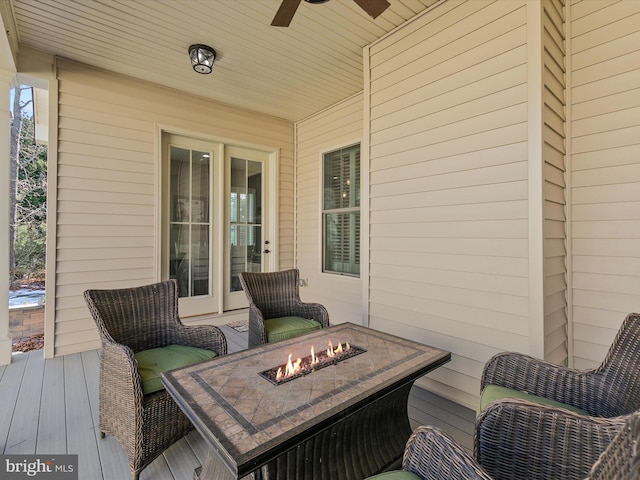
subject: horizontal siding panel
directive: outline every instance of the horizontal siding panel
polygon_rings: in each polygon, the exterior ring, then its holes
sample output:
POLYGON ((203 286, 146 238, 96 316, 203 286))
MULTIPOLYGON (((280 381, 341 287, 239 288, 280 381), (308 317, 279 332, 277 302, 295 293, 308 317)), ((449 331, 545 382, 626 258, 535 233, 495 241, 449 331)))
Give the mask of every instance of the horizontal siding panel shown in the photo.
MULTIPOLYGON (((573 183, 576 188, 588 186, 631 183, 637 183, 640 179, 640 164, 635 164, 612 166, 607 168, 587 170, 582 170, 574 172, 573 179, 573 183)), ((640 125, 638 129, 640 133, 640 125)))
POLYGON ((413 193, 445 190, 483 185, 494 185, 527 179, 527 165, 524 161, 515 163, 451 173, 417 178, 408 178, 403 181, 391 182, 383 182, 383 175, 376 175, 380 180, 375 184, 372 179, 371 193, 373 197, 383 197, 395 195, 405 195, 413 193))
POLYGON ((377 264, 372 266, 370 273, 371 277, 379 277, 395 281, 402 281, 410 279, 422 284, 436 284, 448 287, 457 287, 461 289, 472 290, 483 292, 504 294, 514 296, 526 297, 528 293, 528 282, 525 278, 485 273, 467 272, 461 272, 446 270, 431 269, 421 265, 410 267, 399 265, 377 264))
POLYGON ((509 239, 489 238, 491 239, 467 238, 406 238, 400 243, 394 237, 377 237, 371 239, 371 249, 376 250, 386 250, 390 252, 417 252, 440 253, 486 256, 511 257, 528 257, 528 239, 523 239, 516 241, 509 239))
POLYGON ((490 167, 527 161, 527 145, 523 142, 496 146, 490 149, 470 152, 449 157, 429 159, 416 158, 414 162, 375 171, 371 175, 372 182, 376 183, 389 182, 410 178, 425 177, 490 167))
POLYGON ((572 88, 572 93, 573 101, 578 104, 596 99, 600 99, 604 100, 612 96, 633 90, 637 90, 637 80, 638 73, 636 69, 623 73, 619 74, 614 77, 608 77, 599 81, 582 85, 578 85, 572 88))
POLYGON ((59 268, 61 268, 64 261, 75 261, 88 260, 92 261, 101 260, 110 260, 119 259, 126 260, 143 258, 147 258, 149 251, 148 246, 130 247, 124 247, 118 248, 114 246, 108 249, 104 248, 96 249, 92 248, 93 245, 86 245, 85 241, 85 248, 58 248, 56 254, 60 264, 59 268))
POLYGON ((468 135, 477 135, 487 132, 494 132, 521 123, 526 116, 527 108, 525 104, 520 104, 499 110, 486 113, 476 112, 475 116, 441 127, 432 128, 429 124, 424 125, 423 132, 404 136, 403 128, 398 130, 399 136, 392 136, 393 140, 383 142, 378 140, 375 135, 372 135, 372 144, 376 144, 371 150, 372 156, 382 157, 403 151, 413 150, 436 143, 444 143, 468 135))
MULTIPOLYGON (((638 125, 640 116, 640 105, 635 106, 613 112, 609 112, 601 113, 597 116, 588 117, 583 119, 573 121, 572 126, 573 134, 578 137, 593 135, 616 129, 632 128, 638 125)), ((637 63, 640 63, 640 55, 637 63)))
POLYGON ((508 144, 526 141, 527 128, 525 123, 518 124, 465 136, 461 133, 459 138, 448 141, 435 143, 410 151, 403 150, 390 154, 383 158, 371 157, 371 172, 387 168, 439 158, 450 157, 488 150, 494 147, 498 147, 508 144))
MULTIPOLYGON (((528 326, 517 326, 512 323, 513 316, 522 317, 528 314, 528 297, 486 292, 477 289, 467 289, 431 283, 422 277, 416 276, 403 279, 387 279, 371 275, 370 282, 370 288, 372 296, 376 292, 375 297, 379 303, 391 302, 400 305, 427 302, 431 305, 439 305, 439 312, 444 308, 449 308, 447 304, 455 305, 454 308, 490 310, 496 314, 489 324, 484 321, 479 324, 494 328, 504 323, 505 328, 513 333, 524 334, 528 326)), ((427 309, 430 313, 437 314, 437 310, 431 310, 427 309)), ((475 319, 469 318, 467 322, 474 323, 475 319)))
POLYGON ((388 196, 375 197, 370 200, 372 210, 378 210, 400 208, 404 205, 423 206, 473 204, 477 202, 495 202, 526 199, 527 180, 523 180, 499 184, 499 188, 494 184, 455 188, 451 187, 445 190, 438 190, 408 194, 399 194, 388 196))
POLYGON ((610 220, 612 221, 573 222, 573 231, 575 236, 579 238, 640 238, 640 228, 637 220, 610 220))
POLYGON ((640 220, 640 201, 635 202, 614 202, 603 204, 589 205, 579 204, 572 207, 572 216, 575 221, 589 221, 626 220, 640 220))
POLYGON ((527 238, 528 226, 528 221, 523 220, 493 221, 488 220, 484 221, 449 222, 445 223, 407 223, 403 224, 371 223, 371 235, 398 238, 417 237, 464 238, 470 237, 477 238, 512 238, 516 239, 527 238))
POLYGON ((382 210, 371 213, 371 224, 380 223, 454 222, 479 218, 490 220, 520 219, 527 218, 528 206, 525 201, 517 202, 501 202, 470 205, 440 206, 416 208, 409 208, 394 210, 382 210))
MULTIPOLYGON (((372 86, 379 91, 394 85, 397 81, 389 77, 408 78, 416 73, 416 68, 420 72, 431 71, 433 65, 438 65, 451 58, 461 57, 459 67, 464 67, 475 62, 466 60, 475 47, 487 45, 487 49, 491 49, 491 41, 497 42, 503 36, 507 36, 518 27, 524 26, 526 19, 526 10, 521 2, 495 2, 480 10, 474 11, 477 6, 467 6, 468 16, 461 18, 436 35, 427 35, 427 38, 415 36, 402 39, 404 45, 411 44, 411 48, 406 48, 381 62, 377 59, 375 47, 371 53, 371 68, 372 86)), ((521 30, 517 40, 509 37, 501 42, 510 44, 525 43, 527 35, 521 30)))
POLYGON ((587 152, 576 156, 577 164, 574 166, 573 171, 587 170, 595 168, 612 167, 628 164, 633 164, 634 160, 633 156, 638 146, 633 145, 631 146, 623 146, 608 150, 608 155, 604 156, 599 152, 587 152))
MULTIPOLYGON (((640 256, 636 256, 637 254, 626 256, 603 256, 601 251, 590 255, 573 255, 574 273, 574 278, 581 273, 599 273, 603 275, 616 275, 614 274, 634 276, 640 269, 640 256)), ((612 245, 617 243, 618 239, 613 239, 612 245)))
MULTIPOLYGON (((573 283, 575 288, 585 290, 633 295, 640 291, 640 277, 635 277, 627 275, 617 275, 613 274, 605 275, 601 273, 589 273, 583 272, 576 275, 573 283)), ((636 309, 640 309, 640 301, 636 309)))
POLYGON ((575 303, 585 307, 600 309, 605 309, 610 305, 616 305, 616 308, 626 312, 634 312, 640 310, 640 302, 637 293, 629 294, 615 293, 598 291, 598 292, 582 290, 574 287, 574 295, 575 303))
MULTIPOLYGON (((372 139, 377 143, 384 143, 395 138, 404 138, 423 131, 430 131, 446 133, 446 127, 450 128, 452 124, 489 112, 495 112, 525 103, 526 97, 526 87, 522 85, 513 86, 513 76, 506 74, 490 80, 476 83, 473 90, 454 91, 421 101, 394 113, 389 114, 371 122, 371 129, 372 139)), ((515 73, 514 69, 507 73, 515 73)))
POLYGON ((614 148, 627 145, 640 145, 639 139, 640 137, 640 125, 589 135, 584 137, 578 137, 574 138, 573 144, 576 154, 591 151, 604 151, 609 148, 614 148))
POLYGON ((640 239, 627 239, 623 238, 609 239, 590 239, 578 238, 573 240, 572 250, 575 256, 586 256, 600 255, 607 257, 640 257, 640 239))
POLYGON ((375 89, 371 95, 372 131, 379 131, 377 124, 383 121, 390 125, 392 118, 399 118, 406 109, 409 119, 419 118, 421 111, 416 105, 426 105, 422 112, 442 112, 445 108, 459 105, 526 83, 526 48, 522 46, 514 47, 506 42, 496 42, 494 48, 479 54, 485 58, 485 62, 477 63, 478 52, 468 58, 469 67, 463 69, 457 59, 436 66, 427 76, 417 74, 400 81, 395 87, 384 90, 375 89), (472 82, 474 88, 469 88, 472 82))
POLYGON ((498 275, 521 277, 528 277, 528 260, 524 258, 506 258, 486 256, 464 255, 441 253, 436 254, 416 252, 394 252, 392 259, 389 252, 372 250, 371 257, 371 263, 390 264, 407 267, 413 267, 420 265, 430 268, 463 272, 488 273, 498 275))
POLYGON ((575 187, 572 192, 572 196, 575 204, 591 204, 611 202, 633 202, 640 199, 640 190, 635 183, 630 183, 626 184, 622 183, 621 184, 605 185, 600 185, 589 187, 575 187))
POLYGON ((576 318, 579 318, 581 324, 595 326, 608 329, 616 333, 620 328, 625 318, 629 312, 623 312, 611 310, 601 310, 590 308, 576 306, 576 318))
MULTIPOLYGON (((585 99, 580 103, 575 103, 572 107, 572 120, 577 121, 594 116, 623 110, 630 107, 634 107, 640 105, 640 87, 631 87, 623 90, 617 93, 608 95, 602 98, 598 97, 594 98, 585 99)), ((602 128, 606 128, 604 125, 602 128)))
POLYGON ((403 318, 403 324, 419 328, 427 332, 434 332, 455 339, 459 339, 469 342, 473 342, 502 351, 513 349, 519 351, 525 351, 528 347, 528 339, 523 335, 518 335, 505 331, 506 324, 526 324, 526 319, 514 317, 508 319, 501 323, 497 329, 488 329, 481 325, 468 323, 463 320, 474 320, 480 323, 482 319, 489 321, 491 317, 491 312, 485 312, 455 306, 449 310, 451 316, 443 317, 436 314, 442 310, 440 305, 435 302, 424 301, 430 307, 419 312, 429 312, 429 314, 420 313, 401 307, 404 305, 371 302, 371 313, 372 319, 377 316, 380 320, 384 319, 403 318), (454 321, 457 317, 464 319, 461 321, 454 321))

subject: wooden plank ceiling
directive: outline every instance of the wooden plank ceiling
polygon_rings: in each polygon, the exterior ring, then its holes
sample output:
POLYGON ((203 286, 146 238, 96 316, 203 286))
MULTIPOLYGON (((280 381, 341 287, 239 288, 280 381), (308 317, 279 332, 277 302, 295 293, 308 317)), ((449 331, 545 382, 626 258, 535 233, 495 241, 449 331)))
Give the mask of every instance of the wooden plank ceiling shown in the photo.
POLYGON ((289 28, 269 26, 281 0, 11 0, 10 18, 3 18, 6 30, 17 40, 18 44, 122 74, 292 121, 298 121, 362 90, 363 81, 362 48, 434 4, 438 0, 390 0, 391 6, 374 21, 353 0, 332 0, 323 4, 301 3, 289 28), (211 75, 200 75, 192 70, 187 51, 189 44, 204 43, 216 49, 218 56, 211 75))

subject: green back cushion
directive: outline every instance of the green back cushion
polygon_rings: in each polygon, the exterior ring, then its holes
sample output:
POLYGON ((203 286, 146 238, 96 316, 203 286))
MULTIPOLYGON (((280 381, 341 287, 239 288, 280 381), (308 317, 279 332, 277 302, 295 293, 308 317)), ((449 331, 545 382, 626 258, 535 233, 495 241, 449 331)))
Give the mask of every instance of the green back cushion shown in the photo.
POLYGON ((553 400, 504 387, 493 385, 487 385, 482 391, 480 399, 480 408, 478 413, 482 411, 488 404, 496 400, 505 398, 522 399, 550 406, 563 408, 583 415, 589 415, 587 412, 576 407, 553 400))
POLYGON ((295 316, 289 316, 287 317, 282 317, 269 319, 264 322, 268 343, 271 343, 299 336, 321 328, 321 324, 317 321, 295 316))
POLYGON ((216 352, 191 346, 177 345, 170 345, 165 347, 155 348, 138 352, 134 355, 137 361, 142 384, 143 394, 147 394, 162 390, 164 388, 160 376, 161 373, 173 369, 187 366, 213 358, 217 356, 216 352))
POLYGON ((411 472, 405 471, 392 471, 369 477, 365 480, 372 480, 376 479, 383 480, 421 480, 421 477, 411 472))

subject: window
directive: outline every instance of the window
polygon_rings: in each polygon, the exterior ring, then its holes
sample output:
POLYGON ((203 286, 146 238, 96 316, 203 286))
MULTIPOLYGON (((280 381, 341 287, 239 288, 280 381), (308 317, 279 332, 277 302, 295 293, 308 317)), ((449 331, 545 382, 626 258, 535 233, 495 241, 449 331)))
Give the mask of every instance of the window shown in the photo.
POLYGON ((323 163, 323 272, 359 276, 360 272, 360 144, 323 154, 323 163))

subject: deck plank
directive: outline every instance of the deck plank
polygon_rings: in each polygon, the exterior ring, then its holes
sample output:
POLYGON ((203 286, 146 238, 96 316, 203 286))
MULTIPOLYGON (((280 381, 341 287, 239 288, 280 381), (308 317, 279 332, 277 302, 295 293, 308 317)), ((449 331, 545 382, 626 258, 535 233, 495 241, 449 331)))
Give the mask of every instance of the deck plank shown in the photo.
POLYGON ((162 454, 140 473, 140 480, 191 480, 193 477, 193 472, 191 472, 191 476, 188 477, 177 479, 173 476, 164 456, 162 454))
POLYGON ((0 417, 0 451, 5 452, 10 429, 16 407, 22 381, 27 364, 28 359, 27 355, 22 354, 12 356, 12 363, 6 369, 0 381, 0 406, 2 414, 0 417))
POLYGON ((36 446, 44 372, 44 363, 36 352, 27 356, 27 361, 17 399, 13 417, 5 449, 5 454, 35 454, 36 446))
POLYGON ((201 463, 187 441, 183 438, 167 449, 163 454, 164 457, 174 478, 188 478, 193 475, 194 470, 201 465, 201 463))
MULTIPOLYGON (((64 357, 58 357, 45 361, 41 360, 44 365, 44 374, 42 386, 42 393, 35 454, 66 454, 66 418, 64 384, 64 357)), ((42 352, 32 352, 28 355, 39 354, 42 352)))
POLYGON ((103 478, 96 435, 84 371, 81 354, 77 353, 64 356, 64 366, 65 374, 64 378, 66 407, 67 454, 78 454, 78 470, 80 478, 92 478, 96 480, 102 480, 103 478))
POLYGON ((104 480, 116 480, 125 479, 130 476, 130 470, 126 456, 122 448, 116 439, 112 435, 108 435, 100 439, 99 422, 99 355, 98 350, 92 350, 81 354, 88 395, 94 428, 94 433, 97 438, 97 444, 102 471, 104 480))

